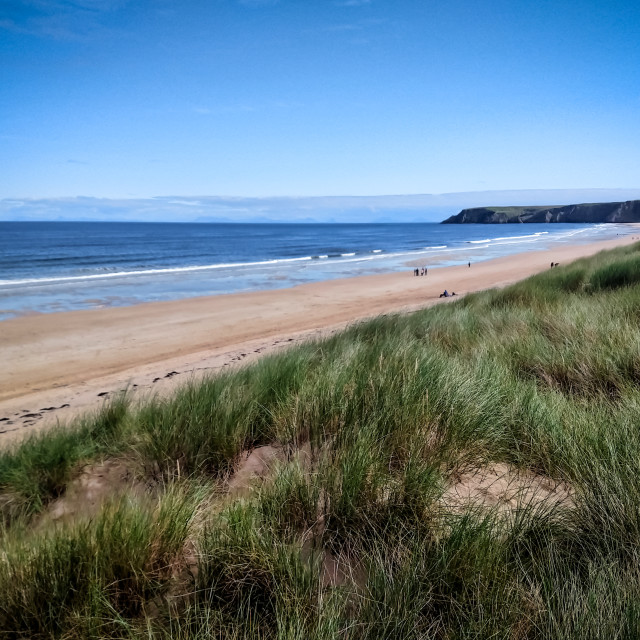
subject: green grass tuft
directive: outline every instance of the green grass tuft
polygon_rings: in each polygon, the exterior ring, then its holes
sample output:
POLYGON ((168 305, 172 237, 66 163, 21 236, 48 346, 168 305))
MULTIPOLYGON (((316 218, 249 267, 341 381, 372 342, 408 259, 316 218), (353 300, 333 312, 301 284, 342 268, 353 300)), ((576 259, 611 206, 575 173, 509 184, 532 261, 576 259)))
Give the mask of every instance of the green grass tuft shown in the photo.
POLYGON ((254 365, 181 388, 174 396, 130 406, 125 397, 63 429, 48 432, 0 455, 0 638, 294 638, 298 639, 361 638, 634 638, 640 635, 640 288, 639 244, 556 268, 501 290, 484 292, 406 316, 389 316, 353 326, 341 333, 258 361, 254 365), (68 490, 85 463, 119 456, 130 459, 157 493, 107 502, 94 518, 45 528, 47 505, 68 490), (490 468, 508 469, 510 476, 528 480, 547 492, 541 497, 499 493, 497 486, 476 488, 476 502, 446 506, 444 497, 456 486, 464 491, 474 474, 490 468), (268 443, 278 458, 247 491, 228 495, 226 488, 251 451, 268 443))

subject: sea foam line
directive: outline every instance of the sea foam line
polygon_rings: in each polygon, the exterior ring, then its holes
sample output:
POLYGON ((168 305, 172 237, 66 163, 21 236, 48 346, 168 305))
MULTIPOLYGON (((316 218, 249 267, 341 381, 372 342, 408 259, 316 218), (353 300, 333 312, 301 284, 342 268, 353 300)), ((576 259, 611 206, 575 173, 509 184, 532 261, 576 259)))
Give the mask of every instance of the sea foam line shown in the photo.
POLYGON ((297 258, 275 259, 271 260, 241 263, 223 263, 212 265, 202 265, 182 267, 155 269, 138 270, 85 275, 79 276, 63 276, 52 278, 37 278, 17 280, 0 280, 0 286, 11 286, 29 284, 38 284, 79 281, 145 275, 151 275, 200 271, 239 267, 261 266, 273 264, 299 262, 308 261, 314 259, 310 256, 297 258))
POLYGON ((532 234, 515 236, 499 237, 493 239, 493 241, 504 240, 514 240, 528 238, 537 238, 541 236, 545 235, 549 233, 548 231, 542 231, 544 232, 539 232, 532 234))
POLYGON ((40 278, 29 278, 14 280, 0 280, 0 286, 6 287, 21 285, 39 285, 119 278, 134 276, 140 276, 195 272, 231 268, 256 267, 289 263, 307 262, 314 260, 325 260, 332 258, 338 263, 344 263, 364 261, 375 259, 387 259, 404 256, 408 256, 445 248, 446 244, 434 247, 427 247, 423 250, 401 252, 388 254, 382 253, 357 256, 355 251, 332 256, 328 255, 311 256, 238 263, 224 263, 209 265, 200 265, 194 266, 110 272, 106 273, 40 278))

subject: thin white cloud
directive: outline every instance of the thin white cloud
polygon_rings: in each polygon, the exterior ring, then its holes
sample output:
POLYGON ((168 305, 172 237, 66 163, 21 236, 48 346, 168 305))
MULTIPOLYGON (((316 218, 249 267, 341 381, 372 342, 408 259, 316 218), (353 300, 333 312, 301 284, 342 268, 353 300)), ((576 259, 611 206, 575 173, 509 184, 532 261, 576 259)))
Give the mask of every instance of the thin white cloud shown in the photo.
POLYGON ((70 1, 63 4, 65 4, 82 9, 85 9, 98 12, 110 12, 118 9, 124 6, 128 3, 128 0, 72 0, 70 1))
POLYGON ((0 4, 0 29, 16 33, 60 40, 84 41, 115 34, 113 30, 106 28, 101 22, 102 17, 123 7, 130 0, 20 0, 12 3, 0 4))
POLYGON ((0 30, 10 31, 14 33, 27 33, 27 30, 17 25, 14 20, 8 19, 0 19, 0 30))
POLYGON ((300 108, 304 106, 302 103, 289 101, 278 100, 271 103, 270 102, 270 106, 276 109, 296 109, 300 108))
POLYGON ((184 200, 169 200, 168 199, 167 204, 172 204, 188 206, 202 206, 202 203, 200 201, 184 200))
POLYGON ((257 7, 274 5, 279 3, 279 0, 238 0, 238 4, 249 7, 257 7))
POLYGON ((357 19, 352 21, 333 24, 322 28, 322 31, 329 32, 359 32, 370 31, 379 26, 388 24, 388 21, 384 19, 374 18, 370 18, 366 19, 357 19))
POLYGON ((336 6, 347 7, 351 7, 367 5, 371 3, 371 0, 341 0, 334 3, 336 6))
POLYGON ((364 26, 361 24, 350 23, 348 24, 339 24, 333 25, 326 27, 326 31, 335 32, 356 31, 360 31, 364 29, 364 26))
POLYGON ((102 13, 116 10, 128 4, 129 0, 22 0, 17 2, 13 6, 21 6, 26 8, 30 8, 47 13, 58 13, 62 12, 67 13, 79 10, 85 10, 102 13))
POLYGON ((299 102, 278 100, 255 105, 249 104, 222 105, 214 107, 203 106, 201 105, 191 107, 191 111, 196 114, 202 116, 243 113, 252 113, 270 110, 289 110, 301 108, 303 104, 299 102))

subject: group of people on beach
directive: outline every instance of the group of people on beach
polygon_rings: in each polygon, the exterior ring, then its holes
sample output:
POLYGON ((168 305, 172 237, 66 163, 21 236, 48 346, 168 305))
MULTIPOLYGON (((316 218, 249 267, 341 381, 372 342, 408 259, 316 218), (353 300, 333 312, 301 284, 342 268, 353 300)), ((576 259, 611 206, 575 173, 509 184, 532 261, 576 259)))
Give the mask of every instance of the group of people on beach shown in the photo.
MULTIPOLYGON (((427 276, 427 267, 416 267, 413 271, 413 276, 427 276)), ((455 290, 450 293, 445 289, 440 295, 441 298, 449 298, 456 295, 455 290)), ((469 267, 471 267, 471 263, 469 263, 469 267)))
MULTIPOLYGON (((416 267, 413 271, 414 276, 427 276, 428 270, 426 266, 420 268, 416 267)), ((456 296, 457 294, 454 292, 449 292, 445 289, 443 293, 440 294, 439 298, 456 296)), ((470 269, 471 264, 469 261, 468 266, 470 269)))
MULTIPOLYGON (((424 266, 419 268, 417 267, 413 270, 414 276, 426 276, 428 271, 427 267, 425 266, 424 266)), ((469 260, 468 265, 469 269, 471 267, 471 263, 469 260)), ((552 266, 554 266, 553 264, 552 262, 552 266)))
MULTIPOLYGON (((428 271, 427 267, 425 266, 424 266, 420 268, 417 267, 413 270, 414 276, 426 276, 428 271)), ((468 265, 469 269, 471 267, 471 263, 469 260, 468 265)), ((553 267, 553 262, 552 265, 553 267)))

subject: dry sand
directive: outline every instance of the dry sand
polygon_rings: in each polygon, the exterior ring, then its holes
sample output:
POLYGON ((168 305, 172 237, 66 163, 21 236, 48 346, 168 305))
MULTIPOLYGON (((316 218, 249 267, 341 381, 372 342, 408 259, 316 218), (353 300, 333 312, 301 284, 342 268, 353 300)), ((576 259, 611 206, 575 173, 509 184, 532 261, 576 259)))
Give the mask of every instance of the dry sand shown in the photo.
POLYGON ((502 286, 548 269, 551 261, 562 263, 635 241, 628 235, 616 239, 578 246, 559 246, 546 251, 523 253, 475 264, 431 269, 426 277, 414 277, 410 268, 400 273, 343 279, 303 285, 287 289, 197 298, 127 307, 33 315, 0 322, 0 448, 24 436, 70 418, 83 411, 97 409, 112 394, 128 386, 135 394, 166 393, 188 379, 230 367, 310 338, 327 335, 356 321, 384 314, 411 311, 449 300, 438 297, 445 288, 460 294, 502 286))

